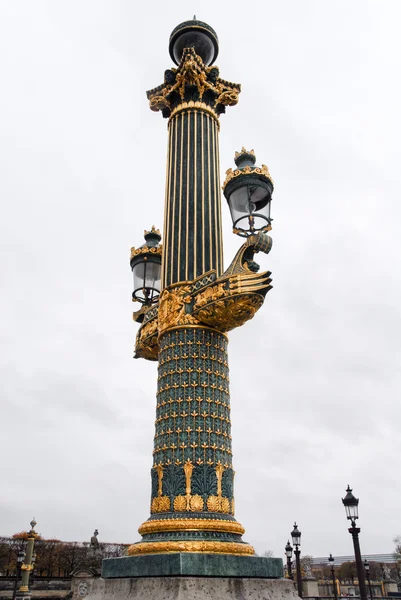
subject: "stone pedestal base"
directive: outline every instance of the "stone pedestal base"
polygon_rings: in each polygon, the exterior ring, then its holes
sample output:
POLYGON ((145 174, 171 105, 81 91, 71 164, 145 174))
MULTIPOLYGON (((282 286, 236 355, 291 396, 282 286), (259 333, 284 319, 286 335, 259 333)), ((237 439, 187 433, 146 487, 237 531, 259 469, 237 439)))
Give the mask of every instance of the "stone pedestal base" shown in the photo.
POLYGON ((305 577, 307 578, 303 578, 303 596, 306 597, 312 597, 316 598, 319 597, 318 582, 315 578, 309 577, 305 577))
POLYGON ((95 580, 90 593, 85 600, 298 600, 292 581, 284 579, 248 578, 234 577, 230 578, 220 577, 142 577, 138 578, 100 579, 95 580))
POLYGON ((102 577, 106 579, 125 578, 178 576, 191 577, 195 576, 202 577, 222 577, 229 578, 233 577, 246 578, 266 578, 279 579, 283 577, 283 566, 282 559, 253 556, 243 556, 220 554, 194 553, 172 553, 166 554, 143 555, 105 559, 102 564, 102 577))

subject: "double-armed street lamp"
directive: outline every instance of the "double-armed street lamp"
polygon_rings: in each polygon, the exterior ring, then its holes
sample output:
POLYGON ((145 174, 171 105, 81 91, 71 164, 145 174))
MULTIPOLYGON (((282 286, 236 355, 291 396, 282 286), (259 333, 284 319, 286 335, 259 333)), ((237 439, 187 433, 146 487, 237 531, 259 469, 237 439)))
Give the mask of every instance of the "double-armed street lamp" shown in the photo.
POLYGON ((369 563, 366 558, 363 564, 364 564, 364 568, 365 572, 369 587, 369 591, 371 600, 373 600, 372 588, 371 584, 370 571, 370 567, 369 563))
POLYGON ((169 47, 170 56, 175 65, 164 72, 163 83, 147 92, 150 108, 168 120, 168 142, 163 240, 160 231, 154 227, 145 232, 145 244, 131 249, 130 263, 134 282, 132 299, 141 305, 132 318, 140 325, 136 339, 134 357, 158 362, 158 377, 150 510, 150 518, 138 528, 143 540, 129 547, 130 556, 178 552, 240 555, 254 555, 254 549, 241 538, 245 528, 235 520, 234 477, 232 457, 227 333, 252 318, 262 305, 271 286, 270 271, 260 272, 253 256, 260 252, 268 254, 272 248, 270 207, 274 184, 266 165, 257 166, 254 151, 244 149, 235 153, 235 167, 227 169, 224 184, 220 186, 219 145, 220 117, 228 108, 237 104, 241 86, 220 77, 218 66, 214 64, 219 48, 217 34, 209 24, 194 19, 178 25, 171 33, 169 47), (227 201, 233 224, 233 232, 245 239, 228 268, 224 267, 221 207, 221 188, 227 201))
POLYGON ((352 490, 348 484, 346 496, 342 500, 346 513, 347 519, 351 521, 351 527, 348 529, 352 536, 354 548, 355 560, 359 585, 360 594, 361 600, 367 600, 367 593, 365 579, 365 575, 362 560, 359 542, 359 537, 360 529, 356 525, 356 521, 359 517, 358 512, 359 499, 352 494, 352 490))
POLYGON ((337 587, 335 574, 334 565, 334 558, 330 552, 330 555, 328 559, 328 565, 331 571, 333 586, 334 599, 337 600, 338 598, 337 591, 337 587))
POLYGON ((15 600, 16 596, 18 582, 20 578, 21 572, 22 563, 23 563, 25 556, 25 551, 21 549, 18 553, 16 564, 16 576, 15 580, 14 585, 12 600, 15 600))
POLYGON ((285 553, 287 560, 287 570, 288 578, 292 580, 293 579, 292 564, 292 557, 293 549, 288 539, 286 546, 285 547, 285 553))
POLYGON ((301 570, 300 557, 301 531, 299 531, 296 522, 294 522, 294 528, 291 533, 292 541, 294 547, 294 551, 296 559, 296 566, 297 584, 298 596, 302 598, 303 597, 302 584, 302 575, 301 570))

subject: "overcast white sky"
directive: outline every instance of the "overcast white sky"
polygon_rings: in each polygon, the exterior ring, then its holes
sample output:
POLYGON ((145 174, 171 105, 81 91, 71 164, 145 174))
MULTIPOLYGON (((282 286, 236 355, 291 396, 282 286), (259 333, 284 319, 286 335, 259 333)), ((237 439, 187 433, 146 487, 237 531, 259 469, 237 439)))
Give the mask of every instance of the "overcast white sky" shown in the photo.
MULTIPOLYGON (((164 70, 172 65, 167 44, 171 29, 194 14, 217 29, 221 51, 216 63, 223 78, 243 84, 239 104, 221 117, 221 172, 233 165, 233 154, 243 145, 254 149, 259 163, 267 163, 275 181, 273 251, 260 264, 273 272, 273 289, 255 319, 230 335, 230 364, 237 519, 248 529, 245 538, 261 552, 269 548, 281 557, 295 518, 302 532, 302 552, 314 555, 353 553, 341 500, 348 482, 359 497, 362 553, 392 552, 392 538, 400 532, 401 375, 400 199, 401 3, 396 0, 259 0, 252 3, 202 0, 141 3, 130 0, 0 0, 0 197, 1 293, 0 534, 8 535, 26 528, 34 514, 42 536, 86 541, 97 526, 100 541, 138 541, 137 527, 148 518, 155 410, 156 364, 131 358, 137 326, 131 320, 129 246, 141 244, 144 227, 162 226, 167 135, 166 121, 148 109, 145 91, 162 83, 164 70)), ((228 209, 223 201, 225 265, 229 264, 242 240, 232 235, 228 209)))

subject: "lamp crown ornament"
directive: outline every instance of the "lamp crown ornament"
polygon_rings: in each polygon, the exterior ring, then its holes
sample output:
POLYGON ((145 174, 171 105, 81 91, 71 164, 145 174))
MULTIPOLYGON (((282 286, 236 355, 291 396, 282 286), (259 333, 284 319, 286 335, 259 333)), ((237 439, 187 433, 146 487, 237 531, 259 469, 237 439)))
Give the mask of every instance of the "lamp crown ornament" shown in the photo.
POLYGON ((159 243, 161 239, 161 234, 159 229, 157 229, 153 224, 150 230, 144 230, 144 236, 146 241, 156 239, 159 243))
POLYGON ((236 165, 240 168, 249 164, 250 165, 254 165, 256 161, 256 158, 255 153, 253 149, 249 151, 246 150, 245 147, 242 147, 241 152, 236 151, 235 154, 234 161, 236 165))

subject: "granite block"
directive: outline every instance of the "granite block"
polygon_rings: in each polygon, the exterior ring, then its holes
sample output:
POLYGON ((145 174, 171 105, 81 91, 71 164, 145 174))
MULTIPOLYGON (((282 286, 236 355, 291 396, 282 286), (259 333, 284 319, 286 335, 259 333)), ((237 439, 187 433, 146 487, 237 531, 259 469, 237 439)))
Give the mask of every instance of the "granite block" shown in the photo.
POLYGON ((252 556, 243 556, 220 554, 192 553, 171 553, 169 554, 158 554, 104 559, 102 565, 102 577, 106 579, 114 578, 139 577, 198 576, 205 577, 225 577, 270 578, 275 579, 283 577, 283 559, 252 556))
POLYGON ((128 578, 110 579, 96 578, 90 592, 84 600, 237 600, 299 600, 292 581, 287 579, 245 578, 175 577, 154 577, 128 578))

